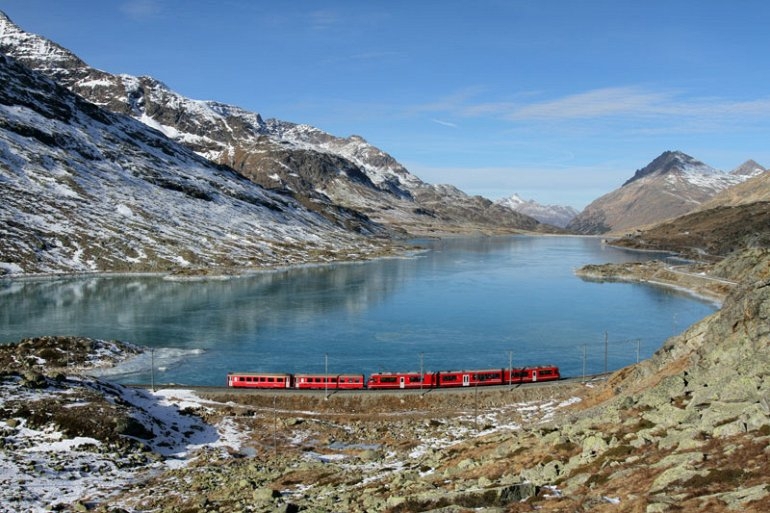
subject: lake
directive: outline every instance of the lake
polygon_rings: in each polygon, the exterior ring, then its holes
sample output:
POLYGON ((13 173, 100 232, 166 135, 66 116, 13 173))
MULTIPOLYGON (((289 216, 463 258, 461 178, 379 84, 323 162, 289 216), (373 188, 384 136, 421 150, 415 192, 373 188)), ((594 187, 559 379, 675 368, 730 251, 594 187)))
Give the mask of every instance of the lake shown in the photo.
POLYGON ((674 290, 643 284, 589 282, 576 277, 573 270, 588 263, 625 262, 662 256, 610 248, 596 238, 537 236, 419 240, 425 250, 410 256, 367 262, 301 267, 220 280, 172 281, 155 276, 106 276, 0 281, 0 343, 11 343, 26 337, 49 335, 73 335, 120 340, 155 348, 109 377, 123 383, 171 383, 193 385, 223 385, 228 371, 364 373, 387 371, 460 369, 552 364, 560 366, 563 375, 577 376, 616 369, 650 356, 669 337, 715 311, 717 305, 674 290))

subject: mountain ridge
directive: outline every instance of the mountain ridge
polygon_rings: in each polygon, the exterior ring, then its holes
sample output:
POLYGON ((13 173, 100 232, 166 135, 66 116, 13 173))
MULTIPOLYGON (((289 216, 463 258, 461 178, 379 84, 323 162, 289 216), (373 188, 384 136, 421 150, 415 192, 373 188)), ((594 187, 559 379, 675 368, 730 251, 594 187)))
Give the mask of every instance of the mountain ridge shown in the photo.
POLYGON ((27 33, 13 23, 5 14, 0 19, 0 49, 30 67, 46 74, 88 100, 109 110, 130 115, 191 148, 197 153, 217 163, 228 165, 264 187, 291 195, 305 206, 318 212, 347 229, 375 231, 374 225, 387 226, 394 232, 427 233, 482 231, 493 233, 513 233, 524 230, 551 231, 532 218, 465 194, 455 188, 451 196, 440 202, 434 200, 444 189, 424 182, 410 173, 390 155, 369 144, 359 136, 340 138, 309 126, 272 119, 264 120, 260 114, 215 101, 191 100, 172 91, 156 78, 115 75, 90 67, 81 59, 59 45, 39 36, 27 33), (340 217, 339 211, 356 214, 340 217), (322 175, 321 188, 315 181, 322 175), (351 218, 360 219, 351 225, 351 218))
POLYGON ((224 165, 217 165, 132 118, 106 111, 10 58, 0 54, 0 225, 0 275, 117 271, 132 272, 248 268, 366 258, 391 253, 391 243, 379 238, 360 235, 342 228, 286 196, 269 192, 224 165))
POLYGON ((567 229, 583 234, 621 233, 657 224, 692 211, 719 193, 749 179, 752 175, 748 173, 725 173, 703 163, 680 151, 665 151, 644 168, 638 170, 621 187, 594 200, 567 225, 567 229))

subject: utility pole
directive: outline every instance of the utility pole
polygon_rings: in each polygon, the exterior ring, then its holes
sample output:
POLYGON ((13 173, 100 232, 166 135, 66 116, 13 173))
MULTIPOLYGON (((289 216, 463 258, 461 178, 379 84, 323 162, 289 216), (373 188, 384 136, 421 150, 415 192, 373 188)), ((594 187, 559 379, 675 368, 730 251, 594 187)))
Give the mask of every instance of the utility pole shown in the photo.
POLYGON ((478 412, 479 408, 478 403, 478 381, 474 386, 474 427, 477 434, 479 430, 478 425, 478 412))
POLYGON ((423 393, 424 371, 424 354, 422 351, 420 354, 420 397, 422 398, 424 394, 423 393))
POLYGON ((512 387, 512 354, 513 352, 509 350, 508 352, 509 360, 509 387, 513 388, 512 387))
POLYGON ((150 348, 151 358, 151 386, 152 392, 156 391, 155 387, 154 372, 154 348, 150 348))
POLYGON ((328 353, 326 353, 325 356, 325 374, 324 378, 325 390, 325 400, 329 401, 328 400, 328 378, 329 380, 328 371, 328 353))
POLYGON ((274 418, 273 427, 273 440, 274 456, 277 455, 277 426, 278 422, 276 404, 277 395, 274 391, 273 400, 273 414, 274 418))
POLYGON ((605 342, 604 363, 604 373, 606 374, 608 370, 608 333, 609 332, 605 331, 605 342))

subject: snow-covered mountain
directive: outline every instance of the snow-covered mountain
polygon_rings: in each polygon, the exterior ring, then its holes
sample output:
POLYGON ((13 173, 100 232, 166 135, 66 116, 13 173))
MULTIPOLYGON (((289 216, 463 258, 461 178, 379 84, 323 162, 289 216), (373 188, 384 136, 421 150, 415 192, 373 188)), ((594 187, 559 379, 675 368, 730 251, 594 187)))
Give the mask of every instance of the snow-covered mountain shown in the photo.
POLYGON ((754 175, 750 173, 724 173, 679 151, 666 151, 646 166, 638 171, 619 188, 599 198, 586 207, 566 228, 580 233, 591 234, 615 232, 652 225, 690 212, 720 192, 738 184, 754 175))
POLYGON ((276 266, 300 262, 354 259, 381 254, 383 247, 378 239, 355 234, 310 211, 290 197, 269 192, 229 168, 212 163, 146 125, 126 116, 106 111, 0 53, 0 274, 106 271, 164 271, 182 268, 276 266))
POLYGON ((498 200, 496 203, 534 218, 540 222, 563 228, 578 214, 577 210, 570 206, 554 205, 544 205, 532 200, 524 200, 517 194, 513 194, 512 196, 498 200))
POLYGON ((755 177, 766 172, 768 170, 759 164, 755 161, 750 159, 745 162, 729 173, 735 175, 742 176, 746 176, 750 178, 755 177))
POLYGON ((446 188, 423 183, 389 155, 356 136, 344 138, 334 136, 312 127, 273 119, 265 120, 257 113, 217 102, 193 100, 179 95, 154 78, 111 74, 91 67, 63 47, 42 37, 25 32, 0 12, 0 50, 27 66, 41 72, 90 101, 108 110, 129 115, 190 148, 199 155, 232 168, 265 188, 291 195, 308 208, 318 212, 347 229, 372 232, 374 223, 414 233, 473 230, 496 231, 536 230, 541 228, 534 219, 451 188, 453 194, 442 201, 434 201, 446 188))

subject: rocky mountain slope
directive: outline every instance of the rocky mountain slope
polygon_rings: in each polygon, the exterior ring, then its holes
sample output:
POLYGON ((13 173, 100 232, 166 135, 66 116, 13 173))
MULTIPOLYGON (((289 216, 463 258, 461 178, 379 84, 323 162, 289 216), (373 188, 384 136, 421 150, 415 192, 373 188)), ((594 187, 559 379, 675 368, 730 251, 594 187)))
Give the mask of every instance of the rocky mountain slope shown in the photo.
POLYGON ((130 117, 105 111, 4 55, 0 59, 0 273, 47 273, 97 271, 165 271, 178 269, 250 267, 364 258, 388 252, 384 241, 349 231, 306 209, 290 197, 268 192, 227 167, 215 164, 130 117))
POLYGON ((498 204, 534 218, 540 222, 562 228, 566 227, 578 214, 579 212, 571 206, 553 205, 544 205, 532 200, 524 200, 519 195, 515 194, 509 197, 501 199, 496 202, 498 204))
POLYGON ((750 177, 743 182, 733 186, 719 193, 699 207, 699 210, 706 210, 717 207, 724 206, 733 206, 744 205, 761 201, 770 202, 770 173, 760 165, 753 161, 747 161, 732 173, 750 177))
POLYGON ((621 233, 634 229, 652 225, 691 212, 720 192, 745 181, 755 174, 762 172, 760 168, 753 168, 749 173, 745 169, 732 173, 721 172, 681 152, 667 151, 638 171, 618 189, 595 200, 568 224, 567 228, 578 233, 588 234, 621 233))
POLYGON ((266 121, 258 114, 217 102, 192 100, 179 95, 154 78, 111 74, 92 68, 66 49, 42 37, 25 32, 0 12, 0 50, 27 66, 43 73, 90 101, 106 109, 131 116, 156 129, 208 159, 231 167, 265 188, 291 195, 305 206, 318 212, 345 228, 365 232, 376 231, 378 224, 413 233, 429 233, 445 231, 486 231, 549 230, 529 217, 496 206, 482 198, 470 197, 456 189, 426 184, 410 173, 390 156, 356 136, 345 138, 335 137, 312 127, 271 119, 266 121))

